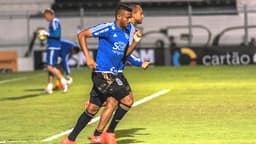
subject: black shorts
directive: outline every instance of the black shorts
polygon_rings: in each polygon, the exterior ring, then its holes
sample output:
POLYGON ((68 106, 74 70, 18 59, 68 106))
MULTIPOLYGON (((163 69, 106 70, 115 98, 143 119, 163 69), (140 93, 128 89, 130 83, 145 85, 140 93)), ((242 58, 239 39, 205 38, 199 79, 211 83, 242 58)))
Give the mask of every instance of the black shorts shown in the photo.
POLYGON ((106 73, 94 72, 92 74, 93 87, 90 94, 90 102, 99 106, 101 106, 106 100, 109 96, 111 96, 115 98, 115 99, 119 101, 130 93, 130 86, 127 87, 127 85, 129 85, 126 79, 123 75, 119 76, 121 75, 114 76, 114 75, 110 73, 106 73))
POLYGON ((126 78, 123 73, 118 73, 118 76, 122 82, 123 82, 125 86, 127 91, 132 92, 132 90, 127 79, 126 78))

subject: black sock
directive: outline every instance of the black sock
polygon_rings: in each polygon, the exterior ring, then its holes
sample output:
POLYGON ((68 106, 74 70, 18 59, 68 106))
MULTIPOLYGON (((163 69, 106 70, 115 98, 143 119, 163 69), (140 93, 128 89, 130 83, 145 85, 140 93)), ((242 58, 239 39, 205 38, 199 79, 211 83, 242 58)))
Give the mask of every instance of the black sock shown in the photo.
POLYGON ((112 120, 107 130, 107 132, 113 133, 116 127, 120 120, 121 120, 131 107, 132 106, 123 105, 125 104, 120 104, 114 115, 112 120))
POLYGON ((79 118, 74 128, 71 133, 70 133, 68 137, 70 139, 68 140, 75 141, 76 138, 81 131, 88 123, 93 117, 94 115, 89 113, 86 111, 87 112, 83 112, 79 118))
POLYGON ((100 136, 103 132, 104 131, 100 131, 96 129, 95 128, 94 135, 95 136, 100 136))

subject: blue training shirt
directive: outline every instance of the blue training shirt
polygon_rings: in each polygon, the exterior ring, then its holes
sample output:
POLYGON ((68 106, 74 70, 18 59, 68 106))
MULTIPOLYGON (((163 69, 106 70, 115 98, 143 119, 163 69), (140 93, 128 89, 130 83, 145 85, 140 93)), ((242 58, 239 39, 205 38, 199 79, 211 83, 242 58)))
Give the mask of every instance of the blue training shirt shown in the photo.
MULTIPOLYGON (((142 60, 132 55, 131 55, 129 56, 128 56, 126 60, 131 64, 137 66, 137 67, 141 67, 143 62, 141 61, 142 60)), ((134 25, 130 23, 128 27, 128 29, 130 29, 129 45, 131 45, 133 41, 133 34, 134 34, 136 30, 134 25)), ((123 61, 119 64, 122 66, 120 66, 118 71, 121 72, 124 70, 125 66, 125 61, 123 61)))
POLYGON ((96 26, 90 28, 90 32, 92 33, 93 37, 98 37, 99 41, 98 50, 96 58, 96 62, 98 66, 96 67, 96 71, 101 72, 109 72, 114 74, 118 74, 117 73, 121 65, 121 61, 123 61, 125 55, 126 49, 129 45, 130 30, 129 27, 126 29, 121 29, 117 26, 116 22, 112 22, 110 23, 100 24, 96 26))
MULTIPOLYGON (((143 63, 141 59, 134 56, 135 55, 131 55, 127 57, 126 62, 127 60, 129 64, 130 63, 132 65, 139 67, 141 67, 143 63)), ((123 61, 121 65, 119 68, 118 72, 122 72, 124 69, 126 65, 123 61)))
POLYGON ((72 41, 63 39, 61 41, 61 53, 62 55, 66 55, 70 53, 72 48, 76 47, 78 45, 72 41))
POLYGON ((133 36, 136 30, 135 26, 131 23, 128 25, 128 29, 130 29, 130 34, 129 41, 129 45, 131 45, 133 41, 133 36))
POLYGON ((66 74, 66 75, 70 75, 71 73, 70 68, 68 64, 68 58, 70 53, 72 49, 73 48, 78 45, 75 44, 75 43, 69 40, 66 40, 62 39, 61 42, 61 46, 60 55, 62 60, 61 64, 63 67, 66 74))
POLYGON ((61 41, 60 43, 61 37, 61 25, 59 19, 55 18, 49 23, 48 31, 49 33, 47 41, 47 46, 48 44, 47 48, 50 49, 60 49, 61 47, 61 41))
POLYGON ((141 59, 134 56, 135 55, 130 55, 127 59, 128 63, 129 63, 138 67, 141 67, 143 62, 142 61, 141 59))
POLYGON ((127 60, 129 63, 138 67, 141 67, 143 63, 140 58, 135 57, 134 55, 130 55, 127 59, 127 60))

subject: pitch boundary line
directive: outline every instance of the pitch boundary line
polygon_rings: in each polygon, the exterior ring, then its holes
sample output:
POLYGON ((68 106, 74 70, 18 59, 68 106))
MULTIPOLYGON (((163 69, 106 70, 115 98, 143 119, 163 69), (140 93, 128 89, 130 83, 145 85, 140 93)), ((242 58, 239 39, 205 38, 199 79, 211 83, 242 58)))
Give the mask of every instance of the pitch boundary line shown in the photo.
POLYGON ((18 81, 27 79, 35 76, 42 75, 41 72, 40 74, 36 74, 32 76, 28 77, 30 76, 25 76, 17 78, 15 78, 3 80, 0 81, 0 84, 5 84, 5 83, 18 81))
MULTIPOLYGON (((133 107, 135 107, 151 100, 155 98, 165 94, 169 92, 171 90, 167 89, 164 89, 159 91, 155 93, 153 93, 153 94, 143 98, 137 101, 133 104, 133 107)), ((67 130, 49 137, 42 140, 40 141, 47 142, 48 142, 63 136, 68 134, 74 129, 72 128, 68 130, 67 130)), ((100 120, 100 116, 98 116, 94 118, 91 120, 92 121, 88 123, 88 125, 92 124, 100 120)))
POLYGON ((31 141, 23 140, 18 140, 10 141, 6 140, 8 141, 0 141, 0 144, 14 143, 17 143, 15 144, 20 143, 29 143, 27 142, 33 143, 37 143, 39 142, 35 140, 31 141))
POLYGON ((20 78, 15 78, 7 80, 4 80, 0 81, 0 84, 2 84, 10 82, 22 80, 28 78, 26 77, 22 77, 20 78))

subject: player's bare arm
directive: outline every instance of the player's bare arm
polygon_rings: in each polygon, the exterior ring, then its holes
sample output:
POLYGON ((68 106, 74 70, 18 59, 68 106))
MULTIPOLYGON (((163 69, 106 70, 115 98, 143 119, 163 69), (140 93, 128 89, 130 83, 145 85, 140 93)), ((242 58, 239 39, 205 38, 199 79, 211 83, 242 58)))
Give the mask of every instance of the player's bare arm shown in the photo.
POLYGON ((88 48, 86 39, 92 37, 92 35, 89 29, 86 29, 77 34, 78 39, 79 43, 84 55, 85 55, 86 59, 87 66, 92 69, 95 69, 97 65, 93 58, 90 56, 88 48))
POLYGON ((142 36, 142 32, 140 31, 136 31, 133 36, 133 40, 134 39, 132 44, 128 47, 126 54, 126 56, 129 56, 133 51, 141 40, 142 36))

